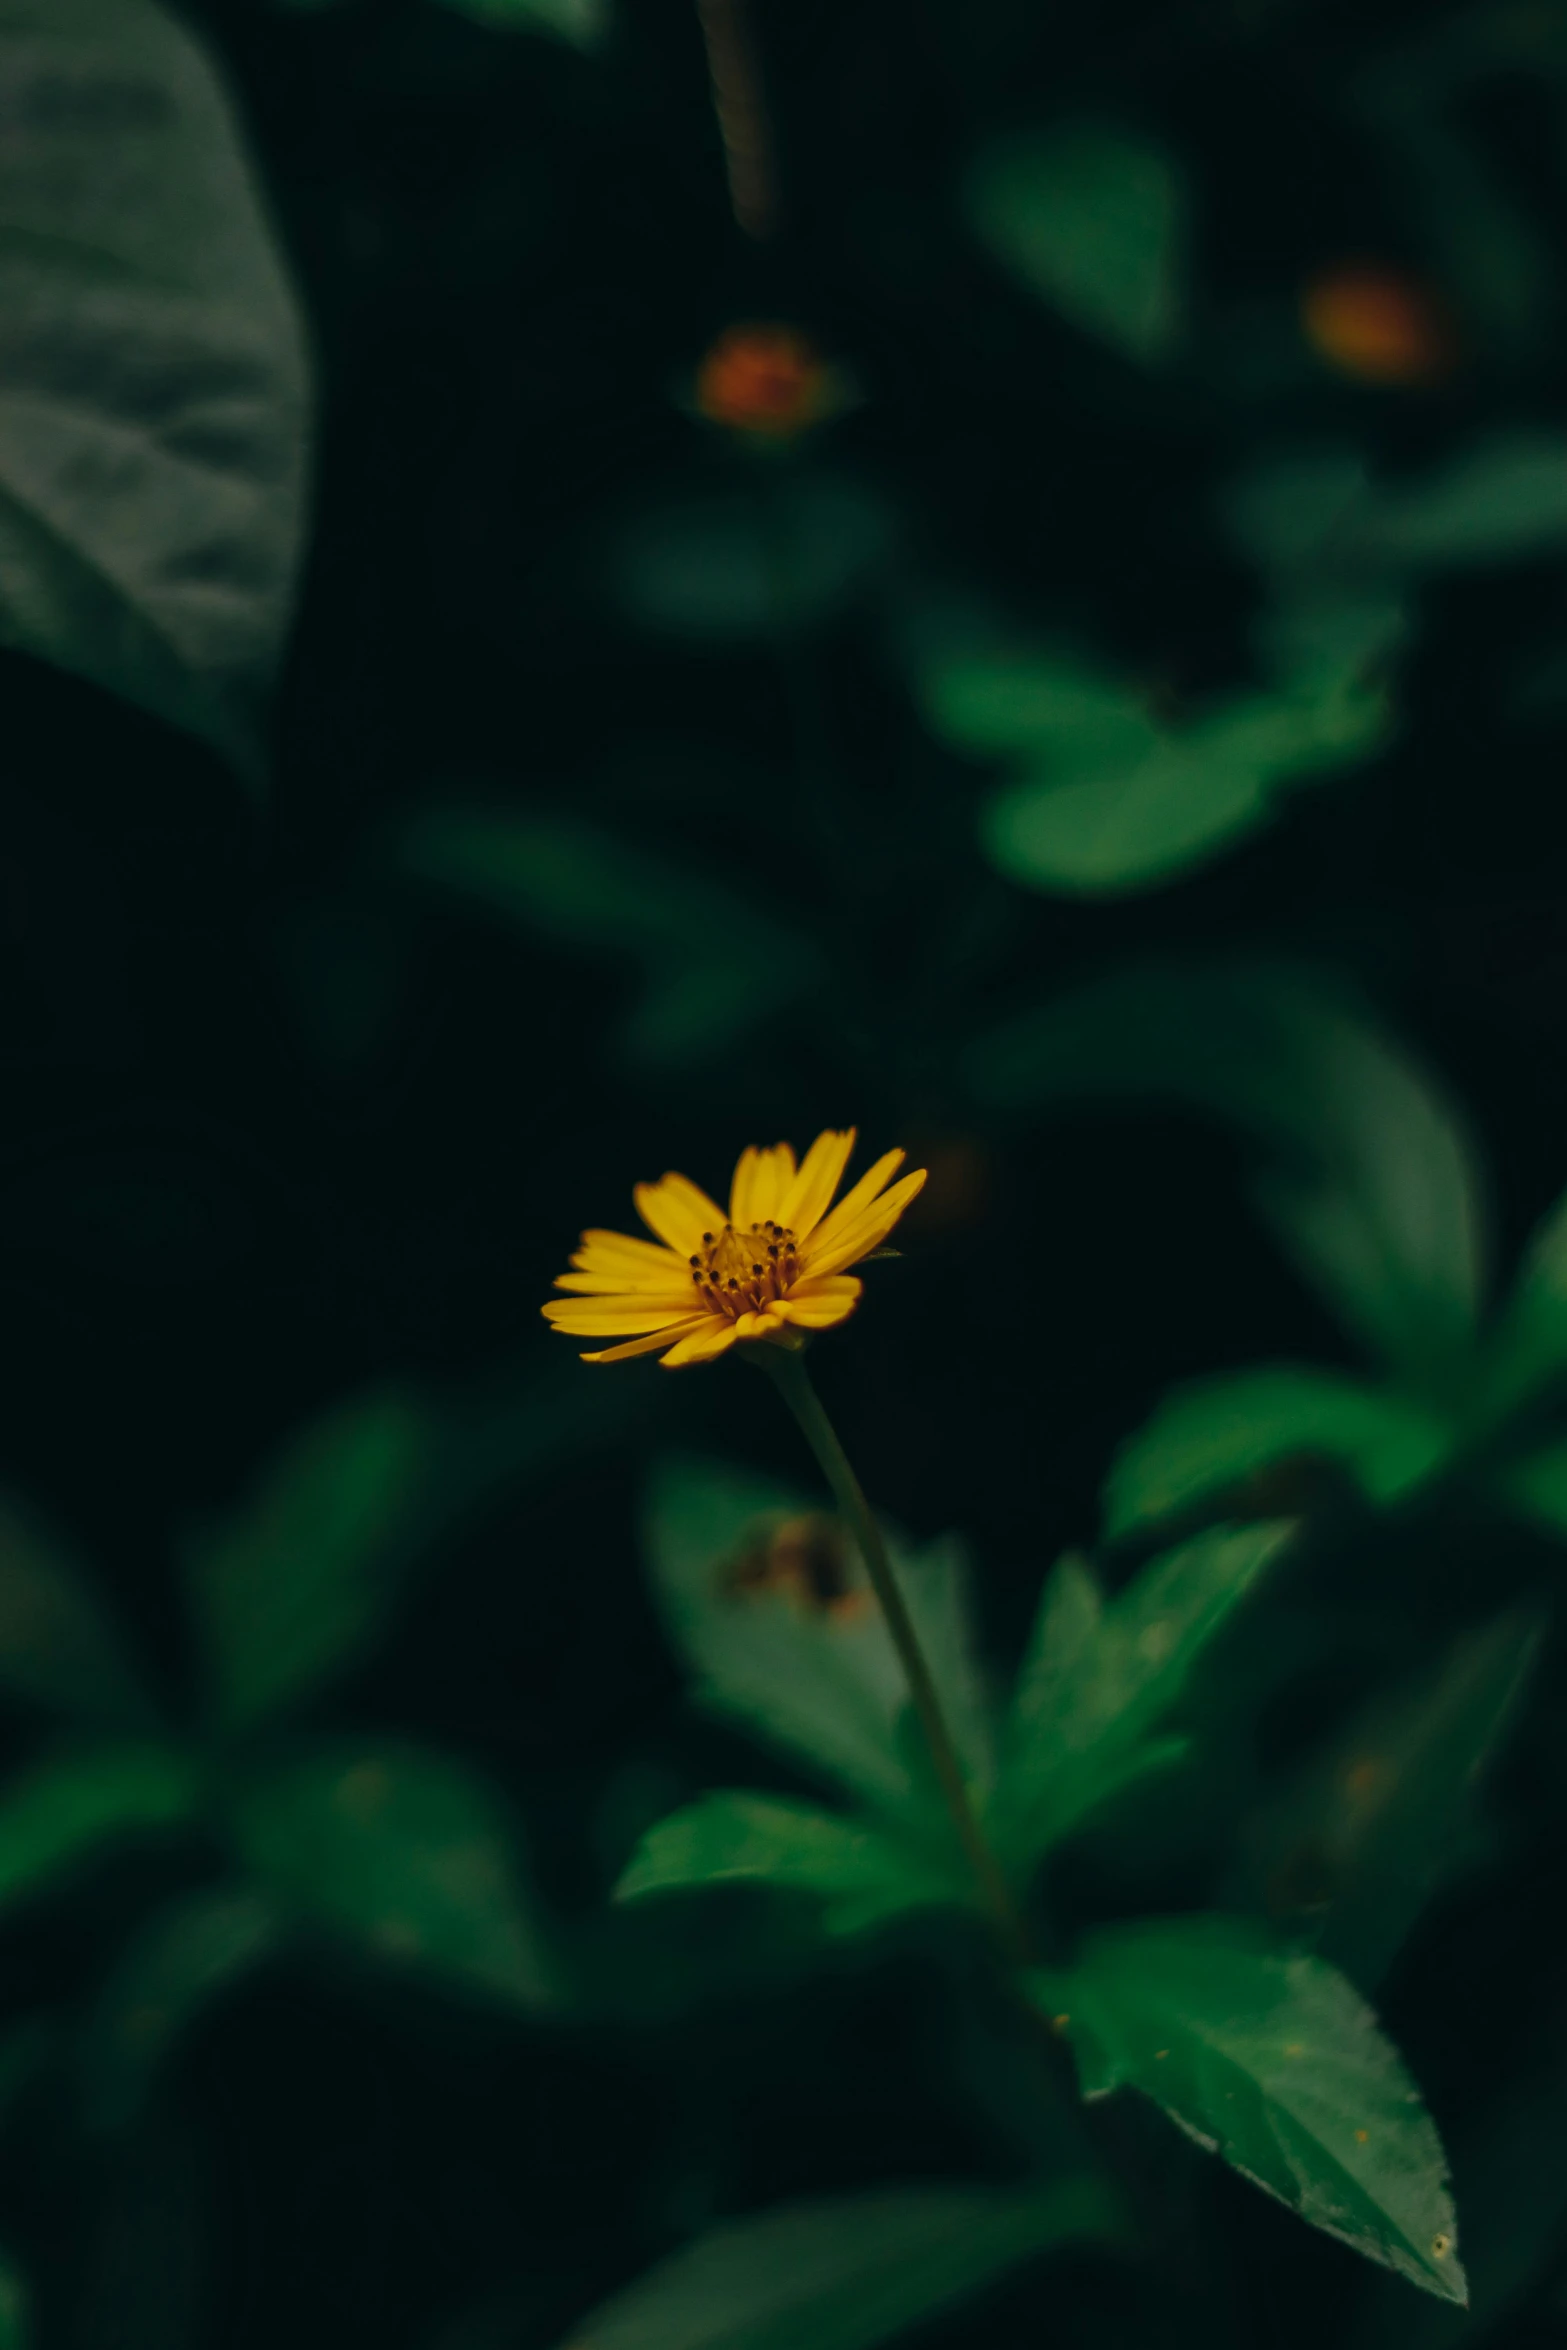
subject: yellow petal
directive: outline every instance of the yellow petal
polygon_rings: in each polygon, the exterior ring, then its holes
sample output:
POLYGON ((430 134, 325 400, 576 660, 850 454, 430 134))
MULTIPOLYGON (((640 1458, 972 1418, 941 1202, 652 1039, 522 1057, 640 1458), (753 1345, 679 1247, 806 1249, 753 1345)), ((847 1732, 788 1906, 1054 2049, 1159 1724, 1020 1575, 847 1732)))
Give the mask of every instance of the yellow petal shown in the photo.
POLYGON ((684 1258, 699 1249, 704 1232, 719 1232, 726 1220, 718 1206, 695 1185, 679 1173, 667 1173, 657 1185, 642 1184, 635 1187, 634 1198, 639 1213, 649 1228, 684 1258))
POLYGON ((679 1253, 631 1235, 596 1229, 582 1233, 579 1249, 573 1254, 572 1263, 584 1270, 608 1269, 616 1263, 639 1269, 670 1269, 672 1258, 684 1265, 690 1252, 679 1253))
POLYGON ((632 1296, 609 1299, 580 1300, 568 1298, 548 1301, 540 1311, 557 1329, 573 1335, 627 1336, 667 1327, 690 1314, 687 1300, 678 1304, 632 1296))
POLYGON ((672 1337, 680 1333, 689 1333, 708 1317, 698 1316, 669 1328, 635 1338, 623 1344, 604 1350, 583 1353, 580 1359, 586 1362, 614 1362, 656 1351, 666 1346, 672 1337))
POLYGON ((847 1229, 884 1189, 903 1162, 906 1154, 901 1148, 886 1153, 873 1164, 822 1220, 812 1238, 818 1250, 829 1246, 839 1233, 847 1229))
POLYGON ((812 1145, 784 1199, 778 1220, 794 1232, 797 1242, 803 1244, 825 1214, 855 1145, 855 1130, 825 1130, 812 1145))
POLYGON ((855 1277, 838 1276, 795 1285, 774 1309, 780 1318, 801 1328, 818 1330, 832 1327, 851 1313, 863 1291, 863 1283, 855 1277))
POLYGON ((689 1271, 666 1253, 663 1267, 646 1275, 628 1273, 624 1266, 604 1271, 577 1271, 558 1276, 553 1284, 556 1289, 582 1295, 634 1295, 648 1299, 665 1298, 672 1300, 676 1311, 691 1310, 693 1286, 689 1271))
POLYGON ((782 1220, 779 1213, 786 1192, 795 1175, 794 1153, 788 1143, 772 1147, 748 1146, 738 1162, 731 1190, 730 1218, 742 1230, 771 1219, 782 1220))
POLYGON ((907 1175, 823 1247, 820 1243, 811 1250, 803 1268, 808 1277, 833 1273, 861 1259, 880 1244, 926 1181, 926 1171, 920 1170, 907 1175))
POLYGON ((679 1367, 716 1358, 734 1344, 737 1334, 737 1325, 718 1317, 706 1317, 700 1327, 681 1339, 662 1357, 662 1367, 679 1367))

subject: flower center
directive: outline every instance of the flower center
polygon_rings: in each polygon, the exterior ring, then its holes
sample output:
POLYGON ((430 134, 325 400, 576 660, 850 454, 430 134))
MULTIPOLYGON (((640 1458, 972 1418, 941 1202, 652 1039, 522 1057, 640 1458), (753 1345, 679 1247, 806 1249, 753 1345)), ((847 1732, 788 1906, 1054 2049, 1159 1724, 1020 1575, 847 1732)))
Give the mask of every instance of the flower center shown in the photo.
POLYGON ((793 1232, 769 1219, 741 1230, 729 1223, 719 1232, 704 1232, 700 1252, 689 1257, 692 1279, 705 1308, 733 1319, 762 1308, 768 1301, 783 1297, 800 1272, 793 1232))

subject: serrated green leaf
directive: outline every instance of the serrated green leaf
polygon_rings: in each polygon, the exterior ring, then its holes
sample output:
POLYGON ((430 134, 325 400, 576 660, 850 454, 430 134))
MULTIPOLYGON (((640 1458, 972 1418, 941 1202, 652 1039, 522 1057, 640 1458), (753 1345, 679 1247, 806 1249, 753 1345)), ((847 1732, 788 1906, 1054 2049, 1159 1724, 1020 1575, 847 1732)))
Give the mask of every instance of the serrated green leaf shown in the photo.
POLYGON ((1413 1488, 1438 1467, 1456 1440, 1456 1426, 1418 1402, 1347 1376, 1296 1365, 1277 1365, 1183 1385, 1164 1399, 1147 1425, 1119 1449, 1105 1488, 1105 1536, 1110 1540, 1230 1494, 1260 1471, 1288 1459, 1326 1457, 1344 1466, 1372 1501, 1388 1503, 1413 1488))
POLYGON ((1277 1804, 1255 1834, 1256 1867, 1273 1917, 1310 1931, 1316 1950, 1367 1992, 1376 1990, 1433 1894, 1472 1860, 1477 1786, 1513 1719, 1539 1647, 1541 1626, 1533 1615, 1514 1614, 1457 1643, 1437 1670, 1408 1692, 1377 1700, 1277 1804))
POLYGON ((917 2187, 780 2207, 717 2227, 576 2323, 563 2350, 795 2350, 807 2340, 814 2350, 873 2350, 908 2326, 973 2294, 1020 2263, 1073 2240, 1107 2236, 1112 2226, 1102 2196, 1091 2182, 1077 2180, 1040 2189, 917 2187))
POLYGON ((1188 1918, 1108 1928, 1089 1937, 1071 1971, 1039 1979, 1038 1998, 1074 2046, 1085 2095, 1132 2086, 1161 2106, 1188 2134, 1317 2227, 1443 2299, 1462 2303, 1466 2293, 1441 2143, 1399 2058, 1350 1983, 1322 1960, 1281 1949, 1243 1919, 1188 1918))
POLYGON ((739 1791, 712 1794, 657 1824, 644 1838, 616 1890, 616 1899, 628 1901, 668 1892, 746 1883, 809 1895, 819 1903, 822 1928, 833 1937, 868 1931, 913 1908, 974 1908, 973 1884, 954 1849, 949 1865, 934 1847, 922 1852, 863 1819, 834 1815, 809 1804, 739 1791))
POLYGON ((103 1726, 146 1726, 152 1709, 124 1653, 114 1625, 76 1559, 35 1514, 9 1495, 0 1494, 0 1690, 30 1703, 103 1726))
MULTIPOLYGON (((654 1586, 671 1633, 697 1674, 699 1699, 709 1708, 742 1721, 819 1773, 835 1778, 863 1800, 899 1811, 923 1792, 913 1743, 904 1734, 909 1705, 906 1679, 858 1564, 833 1522, 789 1490, 708 1463, 666 1462, 653 1488, 646 1524, 654 1586), (744 1577, 748 1561, 765 1569, 781 1536, 805 1549, 824 1543, 844 1590, 833 1606, 744 1577)), ((974 1657, 966 1601, 966 1561, 950 1541, 914 1554, 893 1538, 894 1563, 927 1652, 949 1722, 973 1782, 982 1787, 990 1771, 988 1701, 974 1657)))
POLYGON ((1437 1397, 1472 1384, 1475 1331, 1483 1289, 1483 1238, 1478 1176, 1468 1140, 1452 1107, 1422 1070, 1322 978, 1283 964, 1239 959, 1156 963, 1097 982, 980 1042, 972 1057, 975 1088, 988 1101, 1018 1105, 1096 1099, 1175 1100, 1216 1112, 1275 1154, 1256 1180, 1259 1201, 1302 1270, 1355 1333, 1391 1361, 1415 1393, 1437 1397))
POLYGON ((1182 179, 1168 155, 1157 145, 1124 129, 1084 124, 994 142, 981 153, 965 177, 964 205, 975 232, 1001 262, 1078 326, 1148 366, 1169 356, 1180 336, 1184 303, 1185 207, 1182 179))
POLYGON ((282 1922, 263 1894, 250 1886, 218 1886, 180 1897, 145 1923, 115 1963, 87 2013, 77 2050, 83 2112, 90 2127, 112 2131, 133 2122, 177 2042, 202 2013, 277 1949, 285 1937, 282 1922))
POLYGON ((435 1462, 431 1419, 409 1398, 390 1393, 357 1401, 309 1427, 269 1466, 257 1491, 239 1513, 188 1544, 188 1579, 202 1632, 217 1716, 227 1729, 246 1729, 302 1697, 359 1655, 377 1629, 409 1562, 435 1462))
POLYGON ((1149 1563, 1116 1599, 1106 1602, 1089 1567, 1075 1558, 1064 1559, 1048 1580, 1008 1717, 1002 1769, 987 1826, 1008 1864, 1025 1869, 1101 1804, 1145 1772, 1178 1758, 1179 1743, 1152 1735, 1173 1709, 1200 1655, 1292 1532, 1286 1523, 1211 1531, 1149 1563))
POLYGON ((260 768, 258 721, 289 623, 304 517, 309 392, 302 326, 222 90, 193 39, 152 0, 0 0, 0 110, 7 125, 0 194, 0 643, 71 670, 213 744, 252 777, 260 768))
POLYGON ((429 810, 404 829, 399 852, 408 869, 538 935, 576 949, 621 957, 640 969, 643 992, 623 1031, 629 1057, 648 1068, 687 1067, 708 1061, 810 994, 823 977, 815 942, 722 887, 607 835, 601 828, 517 812, 429 810))
POLYGON ((273 1767, 250 1782, 237 1798, 234 1819, 238 1848, 281 1905, 379 1958, 533 2008, 551 2003, 556 1991, 545 1937, 520 1883, 515 1840, 496 1795, 481 1777, 449 1758, 410 1747, 367 1748, 342 1744, 273 1767))
POLYGON ((166 1831, 192 1821, 198 1810, 199 1792, 191 1765, 177 1749, 149 1741, 107 1741, 85 1746, 40 1763, 8 1783, 0 1797, 0 1907, 43 1892, 123 1839, 166 1831))

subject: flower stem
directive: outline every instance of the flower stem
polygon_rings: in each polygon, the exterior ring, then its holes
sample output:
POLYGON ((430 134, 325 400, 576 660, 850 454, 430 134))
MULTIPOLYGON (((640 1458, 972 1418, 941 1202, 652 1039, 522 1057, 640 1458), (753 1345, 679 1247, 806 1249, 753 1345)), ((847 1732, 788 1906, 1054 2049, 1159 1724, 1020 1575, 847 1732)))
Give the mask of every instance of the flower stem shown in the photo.
POLYGON ((814 1454, 858 1546, 905 1675, 941 1791, 985 1907, 1009 1957, 1023 1967, 1033 1963, 1023 1922, 974 1808, 961 1763, 912 1615, 899 1585, 879 1525, 806 1370, 801 1353, 765 1345, 754 1350, 754 1358, 771 1374, 814 1454))

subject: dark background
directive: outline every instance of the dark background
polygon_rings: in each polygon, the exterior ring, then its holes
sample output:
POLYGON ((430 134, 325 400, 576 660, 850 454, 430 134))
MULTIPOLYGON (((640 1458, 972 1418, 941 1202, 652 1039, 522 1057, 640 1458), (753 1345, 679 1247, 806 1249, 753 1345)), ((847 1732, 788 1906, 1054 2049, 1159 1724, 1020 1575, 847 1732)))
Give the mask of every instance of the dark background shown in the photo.
MULTIPOLYGON (((543 1904, 591 1934, 647 1788, 735 1776, 740 1744, 693 1726, 643 1586, 635 1519, 648 1456, 671 1441, 806 1479, 796 1440, 746 1376, 587 1369, 538 1334, 537 1307, 581 1224, 628 1222, 632 1182, 676 1165, 716 1189, 743 1143, 855 1121, 871 1153, 904 1141, 934 1179, 860 1316, 819 1353, 820 1383, 877 1503, 919 1535, 966 1530, 995 1657, 1014 1655, 1045 1564, 1092 1533, 1108 1457, 1174 1379, 1271 1358, 1355 1359, 1242 1204, 1235 1144, 1194 1115, 1001 1117, 965 1083, 965 1047, 995 1020, 1131 953, 1285 946, 1351 975, 1444 1078, 1482 1137, 1503 1264, 1567 1173, 1567 903, 1560 696, 1517 707, 1567 613, 1559 557, 1534 557, 1425 590, 1390 754, 1289 804, 1270 829, 1175 887, 1107 904, 1035 897, 987 872, 972 841, 976 782, 923 728, 876 592, 827 613, 790 655, 647 628, 612 593, 619 518, 743 462, 685 404, 702 349, 736 317, 794 320, 854 373, 863 401, 830 429, 833 459, 895 518, 900 571, 1073 626, 1111 657, 1187 693, 1244 679, 1256 585, 1214 518, 1238 442, 1261 429, 1348 434, 1396 474, 1493 425, 1559 417, 1567 351, 1558 319, 1519 365, 1471 335, 1449 380, 1400 392, 1359 384, 1306 348, 1296 311, 1306 281, 1347 258, 1433 279, 1389 157, 1342 99, 1362 63, 1436 37, 1428 5, 1034 6, 1030 0, 797 0, 756 10, 787 211, 784 234, 759 249, 731 223, 699 32, 685 0, 630 0, 600 56, 422 4, 291 9, 213 0, 189 9, 235 88, 317 344, 322 408, 314 532, 261 808, 198 746, 20 657, 3 661, 10 819, 0 879, 7 1129, 0 1161, 6 1478, 70 1529, 176 1696, 191 1677, 172 1558, 179 1527, 232 1502, 286 1435, 338 1398, 392 1376, 452 1391, 541 1378, 593 1396, 571 1448, 446 1545, 330 1718, 432 1740, 485 1766, 516 1806, 543 1904), (454 799, 565 812, 748 895, 821 945, 829 977, 810 999, 693 1068, 649 1071, 621 1048, 628 969, 421 890, 397 863, 398 824, 454 799), (953 187, 984 134, 1102 108, 1159 132, 1190 176, 1208 348, 1252 340, 1287 355, 1259 392, 1213 368, 1150 386, 1006 279, 965 228, 953 187), (811 835, 801 761, 825 776, 840 830, 832 870, 811 835)), ((919 1947, 769 1982, 686 1926, 657 2016, 521 2023, 371 1975, 279 1963, 193 2032, 130 2144, 88 2148, 54 2105, 11 2136, 4 2196, 48 2345, 549 2345, 581 2311, 710 2219, 796 2193, 1006 2168, 1006 2147, 951 2063, 950 1977, 919 1947)), ((1559 1674, 1498 1788, 1503 1857, 1431 1912, 1385 1993, 1384 2011, 1451 2140, 1497 2090, 1562 2068, 1559 1674)), ((1149 2267, 1046 2269, 945 2323, 943 2340, 1300 2343, 1347 2330, 1372 2287, 1352 2261, 1216 2172, 1199 2180, 1197 2240, 1149 2267)), ((1545 1543, 1453 1514, 1420 1532, 1352 1530, 1324 1569, 1324 1605, 1406 1652, 1558 1571, 1545 1543)), ((1513 64, 1464 92, 1464 130, 1562 263, 1566 93, 1551 71, 1513 64)), ((148 1884, 107 1870, 79 1899, 8 1928, 0 1976, 18 2013, 86 1981, 148 1884)), ((1264 1756, 1297 1753, 1342 1715, 1366 1668, 1353 1638, 1258 1731, 1264 1756)), ((1560 2338, 1549 2238, 1520 2301, 1487 2335, 1515 2350, 1560 2338)), ((1386 2340, 1447 2318, 1377 2291, 1386 2340)), ((1532 2177, 1564 2152, 1543 2127, 1514 2151, 1532 2177)))

